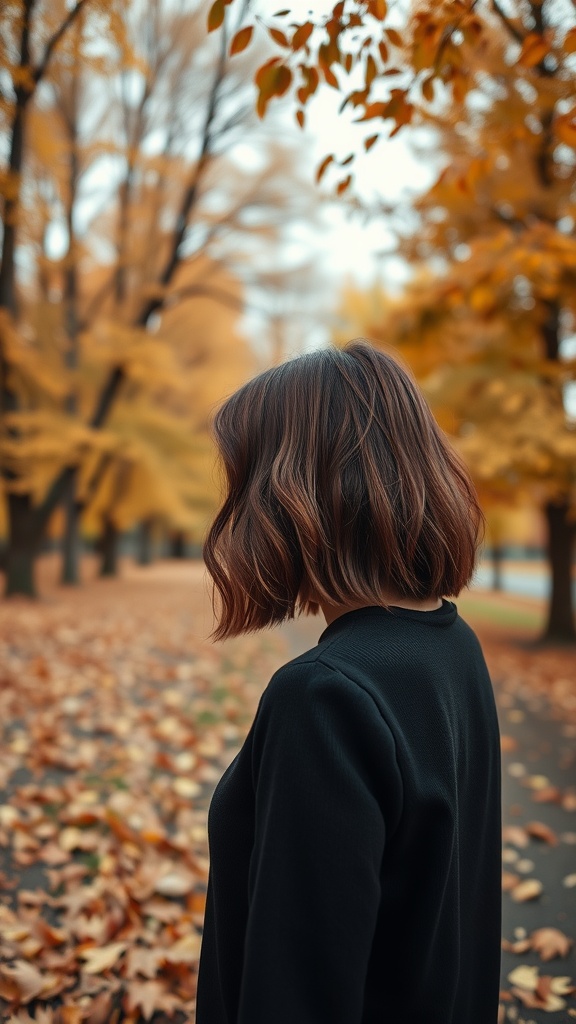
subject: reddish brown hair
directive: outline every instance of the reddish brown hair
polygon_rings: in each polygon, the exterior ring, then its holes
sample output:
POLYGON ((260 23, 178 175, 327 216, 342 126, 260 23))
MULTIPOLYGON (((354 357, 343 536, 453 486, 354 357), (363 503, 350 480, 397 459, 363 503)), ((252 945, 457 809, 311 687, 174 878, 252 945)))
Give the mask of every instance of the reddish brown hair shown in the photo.
POLYGON ((440 429, 416 383, 397 359, 358 339, 342 349, 331 347, 306 354, 259 374, 233 394, 217 412, 213 428, 227 478, 227 494, 203 545, 205 562, 221 600, 217 640, 291 619, 298 612, 318 612, 318 598, 332 604, 385 604, 385 598, 423 599, 457 595, 471 580, 483 516, 468 472, 440 429))

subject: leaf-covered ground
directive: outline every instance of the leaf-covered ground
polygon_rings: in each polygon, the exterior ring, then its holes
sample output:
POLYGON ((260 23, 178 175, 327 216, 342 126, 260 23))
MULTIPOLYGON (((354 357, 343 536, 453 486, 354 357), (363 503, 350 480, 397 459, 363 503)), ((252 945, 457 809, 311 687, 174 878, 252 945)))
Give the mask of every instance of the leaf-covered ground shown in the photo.
POLYGON ((281 660, 282 644, 275 638, 251 638, 215 647, 205 640, 211 622, 199 567, 163 564, 144 571, 125 566, 122 581, 94 581, 78 591, 50 589, 39 605, 24 601, 0 604, 0 719, 2 755, 0 766, 0 944, 0 1018, 14 1024, 64 1024, 193 1019, 196 976, 208 865, 205 819, 210 792, 241 742, 264 684, 281 660))
MULTIPOLYGON (((212 620, 200 566, 164 562, 143 570, 125 563, 121 581, 90 580, 79 590, 54 587, 55 562, 43 560, 42 600, 0 603, 0 889, 0 1017, 12 1024, 95 1024, 194 1020, 194 999, 208 865, 205 820, 211 790, 243 740, 263 688, 278 664, 316 642, 324 620, 302 620, 281 631, 213 645, 207 639, 212 620)), ((481 635, 495 683, 503 738, 504 796, 504 889, 502 1021, 568 1021, 576 1017, 574 939, 576 931, 576 684, 573 652, 533 652, 521 646, 537 610, 533 603, 471 595, 457 603, 481 635)))

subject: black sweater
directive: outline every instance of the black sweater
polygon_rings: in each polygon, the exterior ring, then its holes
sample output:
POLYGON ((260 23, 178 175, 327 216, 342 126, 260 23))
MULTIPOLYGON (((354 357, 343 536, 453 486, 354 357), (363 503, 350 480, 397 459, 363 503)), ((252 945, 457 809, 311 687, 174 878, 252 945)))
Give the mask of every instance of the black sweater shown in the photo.
POLYGON ((277 670, 263 694, 246 741, 215 789, 207 820, 211 862, 198 982, 196 1024, 497 1024, 501 931, 501 819, 499 730, 491 683, 478 639, 446 599, 440 609, 429 612, 371 607, 348 612, 326 627, 316 647, 277 670))

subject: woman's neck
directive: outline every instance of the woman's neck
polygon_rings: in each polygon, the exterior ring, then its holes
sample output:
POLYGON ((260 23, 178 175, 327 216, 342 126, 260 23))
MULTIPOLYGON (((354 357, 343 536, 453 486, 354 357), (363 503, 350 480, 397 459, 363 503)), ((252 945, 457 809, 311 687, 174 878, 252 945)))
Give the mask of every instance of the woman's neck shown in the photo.
MULTIPOLYGON (((421 601, 415 600, 389 597, 382 600, 382 605, 388 604, 392 606, 425 612, 439 609, 442 605, 442 598, 429 598, 421 601)), ((350 611, 365 607, 374 606, 370 603, 344 604, 333 605, 323 602, 319 602, 323 614, 327 624, 328 625, 337 618, 350 611)))

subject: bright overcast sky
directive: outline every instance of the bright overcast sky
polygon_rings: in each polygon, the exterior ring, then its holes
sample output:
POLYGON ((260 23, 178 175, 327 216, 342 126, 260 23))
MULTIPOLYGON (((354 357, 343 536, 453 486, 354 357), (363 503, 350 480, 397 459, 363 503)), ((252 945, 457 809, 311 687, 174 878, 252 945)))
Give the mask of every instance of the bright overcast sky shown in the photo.
MULTIPOLYGON (((404 204, 408 196, 422 191, 431 185, 437 172, 434 165, 419 163, 411 152, 409 144, 410 133, 405 130, 389 141, 385 137, 387 128, 384 124, 384 135, 366 155, 363 146, 364 138, 374 133, 374 126, 353 124, 354 111, 350 108, 339 114, 342 95, 324 84, 306 106, 306 138, 309 142, 313 169, 330 152, 341 160, 353 152, 358 155, 352 167, 354 178, 354 191, 368 204, 380 202, 404 204)), ((405 273, 397 260, 383 260, 377 255, 393 247, 394 237, 380 218, 370 223, 363 222, 359 216, 347 216, 344 203, 340 208, 335 203, 325 215, 329 227, 324 241, 327 255, 327 266, 339 276, 353 277, 360 283, 366 283, 377 274, 392 281, 405 279, 405 273)), ((334 0, 291 0, 290 10, 295 20, 311 14, 316 19, 331 11, 334 0)), ((401 25, 403 3, 399 2, 388 23, 401 25)), ((259 7, 267 19, 275 8, 268 0, 261 0, 259 7)), ((295 101, 291 98, 290 117, 294 117, 295 101)), ((326 175, 327 184, 339 179, 326 175)), ((341 170, 340 178, 345 177, 346 171, 341 170)))

